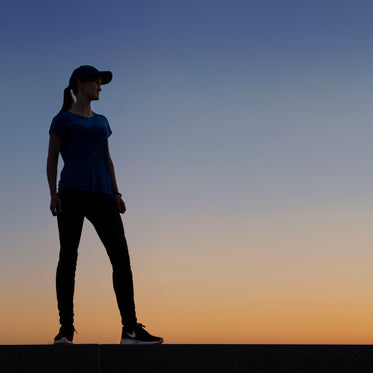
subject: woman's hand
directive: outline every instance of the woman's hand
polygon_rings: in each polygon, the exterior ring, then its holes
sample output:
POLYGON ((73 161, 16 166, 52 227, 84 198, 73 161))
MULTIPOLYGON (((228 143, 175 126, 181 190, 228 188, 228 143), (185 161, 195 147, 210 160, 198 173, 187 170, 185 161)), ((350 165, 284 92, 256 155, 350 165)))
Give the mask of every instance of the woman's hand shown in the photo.
POLYGON ((126 211, 126 207, 125 203, 121 197, 122 196, 118 194, 113 197, 115 198, 118 208, 119 212, 122 214, 124 214, 126 211))
POLYGON ((62 212, 62 208, 61 201, 58 195, 56 194, 51 197, 50 208, 51 211, 53 216, 55 216, 61 213, 62 212))

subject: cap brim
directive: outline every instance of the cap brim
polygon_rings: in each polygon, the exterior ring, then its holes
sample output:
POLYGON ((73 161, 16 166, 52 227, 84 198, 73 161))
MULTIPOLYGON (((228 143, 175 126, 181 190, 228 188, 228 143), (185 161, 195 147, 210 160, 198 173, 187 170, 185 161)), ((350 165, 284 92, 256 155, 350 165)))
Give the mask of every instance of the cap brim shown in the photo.
POLYGON ((110 71, 101 71, 99 75, 101 77, 102 83, 101 83, 102 85, 110 83, 112 79, 112 72, 110 71))

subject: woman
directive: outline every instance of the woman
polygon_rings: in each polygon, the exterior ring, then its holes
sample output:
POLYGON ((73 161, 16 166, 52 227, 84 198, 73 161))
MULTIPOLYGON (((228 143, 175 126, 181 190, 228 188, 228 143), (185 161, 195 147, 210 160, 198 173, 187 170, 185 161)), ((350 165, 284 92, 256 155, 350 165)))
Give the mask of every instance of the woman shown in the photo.
POLYGON ((107 118, 92 111, 91 101, 98 100, 102 85, 109 83, 112 79, 112 73, 108 71, 100 71, 93 67, 85 65, 75 69, 70 78, 68 87, 64 90, 64 101, 61 111, 52 119, 47 165, 47 174, 51 197, 50 208, 53 216, 57 216, 60 244, 60 252, 56 278, 57 300, 61 327, 53 343, 73 343, 74 323, 73 301, 77 255, 84 217, 92 223, 105 247, 113 268, 113 285, 123 325, 122 331, 121 344, 151 344, 162 343, 164 339, 150 335, 142 324, 137 323, 135 308, 132 275, 128 250, 120 214, 127 210, 117 186, 113 163, 110 156, 108 145, 108 137, 112 134, 107 118), (57 167, 60 152, 64 162, 57 193, 57 167), (71 90, 77 100, 72 98, 71 90))

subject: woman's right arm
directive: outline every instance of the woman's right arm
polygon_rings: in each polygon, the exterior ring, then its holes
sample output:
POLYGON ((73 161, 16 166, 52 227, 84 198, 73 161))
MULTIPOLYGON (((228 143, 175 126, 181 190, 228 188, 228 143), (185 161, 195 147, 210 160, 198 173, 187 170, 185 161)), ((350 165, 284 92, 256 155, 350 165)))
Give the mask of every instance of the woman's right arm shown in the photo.
POLYGON ((51 131, 50 134, 48 155, 47 162, 47 176, 50 192, 51 198, 50 209, 53 216, 55 216, 62 212, 61 202, 59 197, 57 193, 57 170, 59 154, 61 149, 62 142, 62 138, 57 132, 51 131))

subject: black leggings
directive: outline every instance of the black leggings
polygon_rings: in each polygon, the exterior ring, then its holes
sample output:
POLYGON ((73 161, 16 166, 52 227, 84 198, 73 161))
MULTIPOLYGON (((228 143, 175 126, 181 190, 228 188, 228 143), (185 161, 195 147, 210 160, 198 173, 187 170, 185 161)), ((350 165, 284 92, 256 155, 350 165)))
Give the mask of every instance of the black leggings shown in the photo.
POLYGON ((85 216, 93 225, 107 251, 113 270, 113 283, 117 301, 121 316, 122 324, 129 328, 135 327, 137 321, 136 316, 134 300, 133 282, 128 249, 121 218, 114 197, 108 194, 70 189, 64 189, 59 192, 62 206, 62 213, 57 216, 60 242, 60 252, 56 278, 57 299, 61 325, 74 323, 73 301, 75 282, 75 275, 79 244, 83 225, 85 216))

